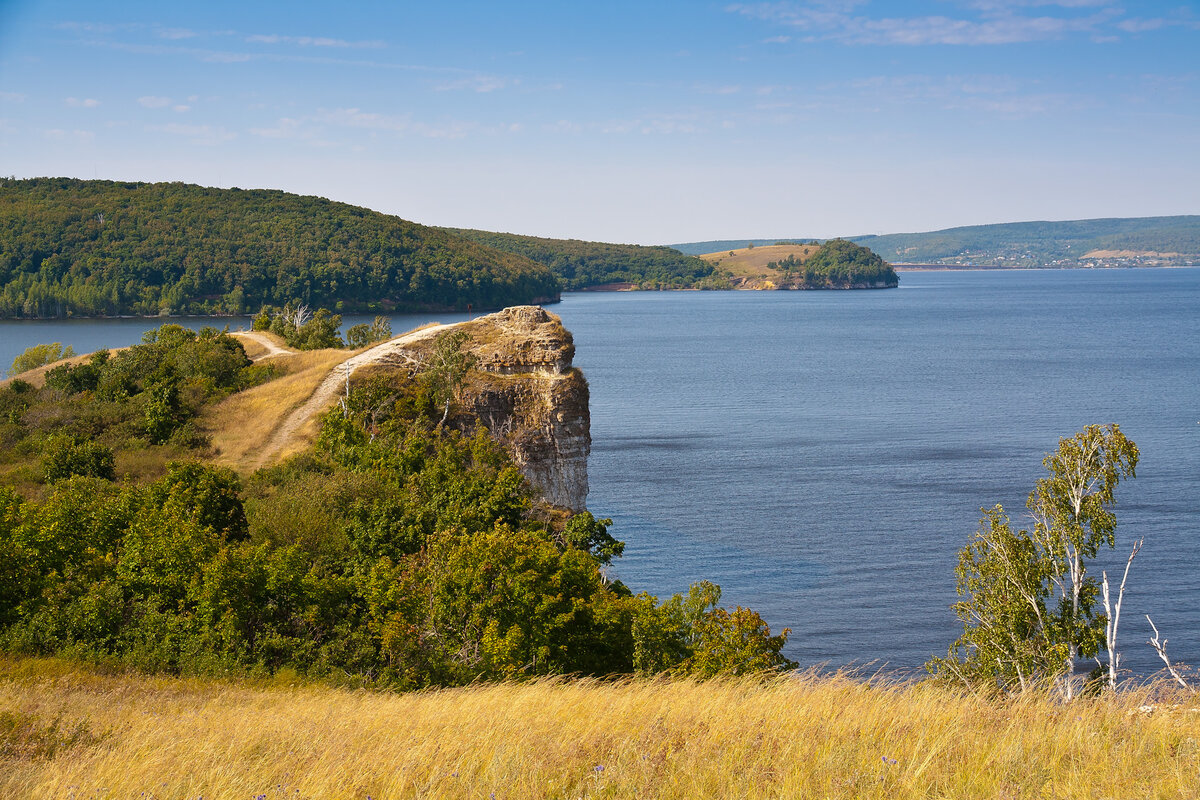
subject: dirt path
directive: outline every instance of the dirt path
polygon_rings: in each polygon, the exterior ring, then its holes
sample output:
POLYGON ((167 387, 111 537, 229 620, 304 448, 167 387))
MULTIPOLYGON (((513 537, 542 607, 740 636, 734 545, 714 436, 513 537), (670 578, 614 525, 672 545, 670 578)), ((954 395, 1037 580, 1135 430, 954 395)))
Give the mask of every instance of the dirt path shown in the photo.
POLYGON ((297 351, 291 349, 279 346, 269 337, 260 332, 250 331, 240 331, 233 334, 235 336, 250 339, 266 348, 267 352, 259 355, 251 360, 255 362, 283 355, 291 355, 297 351))
POLYGON ((361 367, 381 361, 419 341, 433 337, 461 323, 435 325, 410 332, 374 346, 349 358, 335 366, 304 403, 289 414, 271 434, 253 465, 255 470, 267 464, 285 448, 314 416, 325 410, 344 389, 347 373, 352 374, 361 367))

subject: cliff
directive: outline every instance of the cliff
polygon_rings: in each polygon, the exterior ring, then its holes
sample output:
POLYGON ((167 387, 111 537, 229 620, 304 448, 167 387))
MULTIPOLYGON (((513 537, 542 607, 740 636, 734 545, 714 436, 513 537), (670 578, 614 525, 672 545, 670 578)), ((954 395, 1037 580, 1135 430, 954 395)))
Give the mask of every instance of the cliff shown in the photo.
POLYGON ((460 326, 472 336, 468 347, 478 361, 465 386, 460 407, 506 444, 523 474, 548 502, 575 511, 584 511, 588 491, 587 460, 591 445, 588 385, 581 371, 571 365, 574 354, 573 339, 558 317, 537 306, 517 306, 473 320, 460 326))
POLYGON ((470 336, 462 347, 474 356, 475 363, 466 378, 447 423, 466 432, 481 424, 506 446, 519 468, 537 491, 548 503, 574 511, 584 511, 588 491, 587 460, 591 445, 588 385, 581 371, 571 365, 575 350, 572 337, 556 316, 537 306, 515 306, 459 324, 419 331, 380 346, 388 351, 373 361, 384 368, 407 368, 412 375, 418 372, 437 336, 448 330, 462 330, 470 336))

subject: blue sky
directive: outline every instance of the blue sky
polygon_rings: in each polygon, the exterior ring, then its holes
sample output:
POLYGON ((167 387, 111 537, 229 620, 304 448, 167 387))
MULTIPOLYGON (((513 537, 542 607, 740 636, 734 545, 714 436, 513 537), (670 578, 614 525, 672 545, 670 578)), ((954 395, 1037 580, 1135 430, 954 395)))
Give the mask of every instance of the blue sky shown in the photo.
POLYGON ((0 174, 194 182, 206 185, 277 188, 354 203, 425 223, 609 241, 659 243, 740 237, 827 236, 910 231, 1005 221, 1200 213, 1200 8, 1196 2, 1085 0, 824 0, 768 2, 229 2, 0 2, 0 174))

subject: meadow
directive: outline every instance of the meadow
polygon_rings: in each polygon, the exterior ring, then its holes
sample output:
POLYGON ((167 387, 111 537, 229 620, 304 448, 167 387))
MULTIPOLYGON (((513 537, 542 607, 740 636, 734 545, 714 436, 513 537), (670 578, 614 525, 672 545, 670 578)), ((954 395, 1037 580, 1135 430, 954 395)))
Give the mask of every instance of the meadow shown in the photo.
POLYGON ((998 700, 926 683, 897 683, 886 679, 809 673, 762 679, 694 680, 670 679, 581 680, 564 678, 396 694, 302 682, 284 672, 264 682, 144 676, 48 659, 0 660, 0 797, 9 798, 445 798, 958 797, 1195 797, 1200 778, 1200 698, 1153 684, 1066 704, 1041 691, 998 700))

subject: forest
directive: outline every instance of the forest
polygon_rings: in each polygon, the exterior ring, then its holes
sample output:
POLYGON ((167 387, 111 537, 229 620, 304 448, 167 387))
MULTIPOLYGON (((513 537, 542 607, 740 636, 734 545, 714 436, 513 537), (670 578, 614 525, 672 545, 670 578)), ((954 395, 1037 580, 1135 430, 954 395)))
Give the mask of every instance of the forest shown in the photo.
POLYGON ((556 239, 465 229, 449 228, 449 232, 502 251, 523 256, 548 267, 558 276, 566 290, 575 290, 615 283, 628 283, 647 289, 698 288, 729 288, 712 281, 713 267, 702 260, 665 246, 648 246, 556 239))
POLYGON ((252 365, 237 338, 211 328, 198 332, 166 324, 131 348, 52 368, 41 387, 16 377, 0 390, 0 654, 60 657, 167 674, 269 676, 283 670, 314 680, 404 689, 560 674, 744 674, 795 667, 782 654, 788 631, 774 635, 755 611, 720 607, 720 588, 706 581, 663 601, 606 577, 605 569, 624 549, 608 530, 612 521, 549 507, 535 495, 504 449, 481 427, 447 425, 436 372, 401 370, 358 382, 343 403, 325 415, 315 446, 281 463, 245 475, 211 464, 211 444, 193 422, 206 405, 275 377, 270 361, 252 365))
POLYGON ((271 190, 214 189, 181 183, 140 183, 58 178, 0 179, 0 318, 38 318, 84 316, 255 313, 263 304, 283 305, 294 300, 343 312, 424 309, 484 309, 556 300, 560 283, 547 268, 528 259, 462 239, 447 232, 347 204, 271 190))

